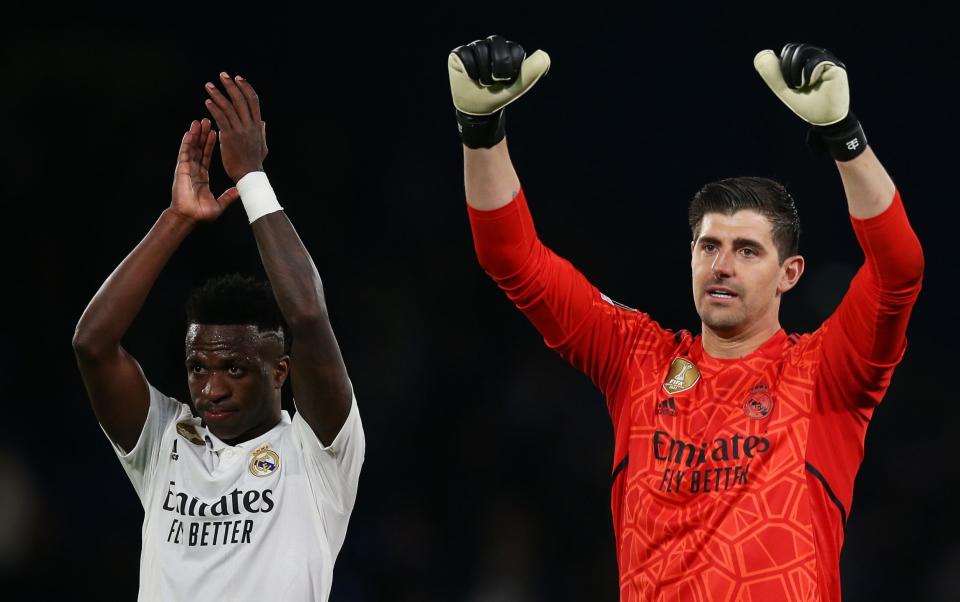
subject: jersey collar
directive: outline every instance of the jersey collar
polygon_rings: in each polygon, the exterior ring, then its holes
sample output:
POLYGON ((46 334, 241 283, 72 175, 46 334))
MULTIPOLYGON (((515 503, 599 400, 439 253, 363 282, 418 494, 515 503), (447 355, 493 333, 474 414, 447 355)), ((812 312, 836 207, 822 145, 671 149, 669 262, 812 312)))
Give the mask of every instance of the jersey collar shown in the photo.
POLYGON ((281 410, 281 415, 280 420, 275 426, 265 433, 253 439, 239 443, 235 445, 230 445, 224 442, 217 437, 208 429, 204 429, 204 438, 208 450, 215 453, 219 453, 226 449, 233 449, 243 451, 253 450, 262 445, 264 441, 271 439, 276 432, 280 429, 291 424, 290 416, 286 410, 281 410))

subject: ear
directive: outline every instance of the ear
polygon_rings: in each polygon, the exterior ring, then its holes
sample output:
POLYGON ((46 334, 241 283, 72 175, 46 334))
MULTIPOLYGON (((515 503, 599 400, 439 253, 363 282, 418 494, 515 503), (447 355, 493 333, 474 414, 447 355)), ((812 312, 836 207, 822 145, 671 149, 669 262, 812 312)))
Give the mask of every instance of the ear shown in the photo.
POLYGON ((777 290, 777 294, 782 294, 793 288, 797 283, 804 271, 805 265, 804 257, 797 255, 786 259, 781 267, 781 272, 780 279, 777 290))
POLYGON ((282 355, 274 365, 272 372, 274 379, 274 389, 281 389, 289 375, 289 355, 282 355))

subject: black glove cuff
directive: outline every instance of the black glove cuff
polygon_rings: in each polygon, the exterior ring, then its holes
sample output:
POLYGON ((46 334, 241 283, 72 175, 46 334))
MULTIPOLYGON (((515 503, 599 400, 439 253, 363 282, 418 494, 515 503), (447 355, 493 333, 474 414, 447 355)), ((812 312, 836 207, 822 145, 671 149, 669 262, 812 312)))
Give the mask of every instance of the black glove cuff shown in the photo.
POLYGON ((842 121, 826 126, 813 126, 809 131, 807 137, 807 144, 818 155, 830 155, 837 161, 849 161, 860 155, 867 148, 867 141, 861 123, 851 111, 842 121))
POLYGON ((470 115, 457 110, 456 115, 461 139, 464 145, 471 149, 484 148, 491 148, 500 142, 505 136, 505 122, 504 109, 501 109, 489 115, 470 115))

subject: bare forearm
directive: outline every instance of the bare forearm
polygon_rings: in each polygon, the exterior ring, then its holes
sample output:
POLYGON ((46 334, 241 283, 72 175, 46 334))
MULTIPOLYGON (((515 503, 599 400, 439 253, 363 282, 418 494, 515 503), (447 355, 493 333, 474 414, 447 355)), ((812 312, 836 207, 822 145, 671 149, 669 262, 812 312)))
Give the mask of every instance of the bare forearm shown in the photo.
POLYGON ((895 190, 895 185, 870 147, 856 158, 849 161, 836 163, 839 171, 848 203, 848 208, 851 215, 858 219, 867 219, 883 213, 891 204, 895 190))
POLYGON ((138 313, 157 278, 175 251, 194 227, 194 223, 168 209, 164 211, 146 236, 109 276, 94 296, 77 324, 74 339, 74 347, 80 352, 96 353, 101 350, 118 348, 122 338, 138 313))
POLYGON ((493 210, 506 205, 512 201, 520 189, 520 182, 509 155, 506 138, 491 149, 472 149, 464 146, 464 177, 466 197, 469 205, 480 210, 493 210))
POLYGON ((282 314, 295 333, 299 323, 326 318, 326 308, 321 281, 315 265, 285 212, 279 211, 264 216, 253 222, 252 227, 263 263, 282 314))

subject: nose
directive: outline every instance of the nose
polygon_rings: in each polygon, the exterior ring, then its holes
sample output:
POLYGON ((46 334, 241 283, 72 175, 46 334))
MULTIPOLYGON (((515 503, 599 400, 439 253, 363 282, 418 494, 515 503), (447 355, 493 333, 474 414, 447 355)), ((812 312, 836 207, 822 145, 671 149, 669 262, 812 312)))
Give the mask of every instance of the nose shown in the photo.
POLYGON ((206 398, 212 400, 217 400, 229 395, 230 390, 226 384, 226 379, 217 371, 213 371, 207 379, 201 391, 206 398))
POLYGON ((714 277, 718 279, 728 278, 733 275, 733 263, 731 253, 729 253, 724 250, 719 250, 715 256, 711 267, 714 277))

